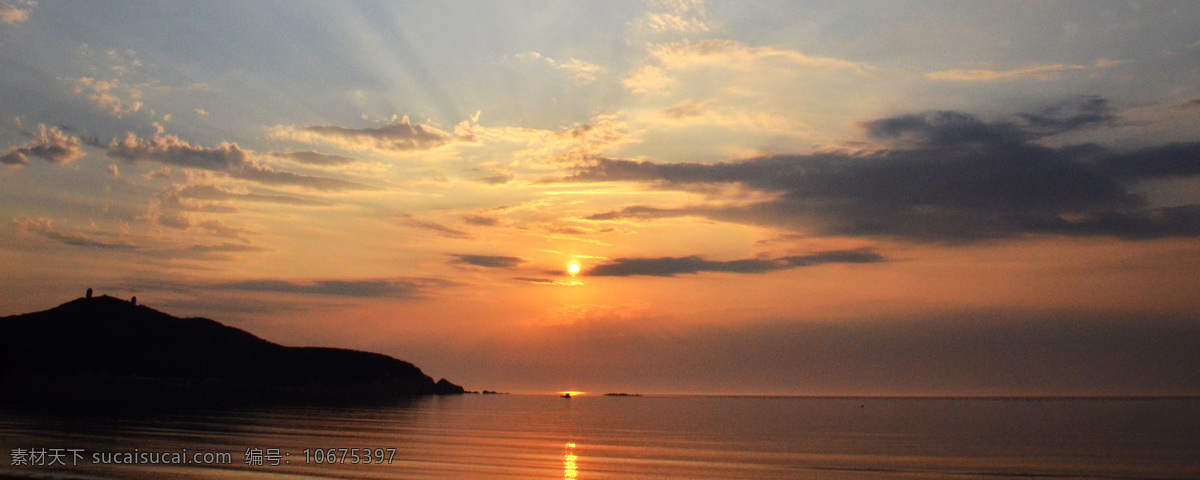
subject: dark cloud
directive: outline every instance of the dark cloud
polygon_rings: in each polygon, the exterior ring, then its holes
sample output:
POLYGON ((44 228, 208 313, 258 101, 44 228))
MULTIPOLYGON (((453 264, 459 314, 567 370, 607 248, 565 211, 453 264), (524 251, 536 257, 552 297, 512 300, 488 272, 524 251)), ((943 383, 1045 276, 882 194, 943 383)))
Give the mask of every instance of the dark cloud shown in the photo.
POLYGON ((401 214, 397 216, 403 224, 408 226, 432 231, 444 236, 452 238, 468 238, 471 236, 466 232, 442 225, 435 222, 418 219, 408 214, 401 214))
MULTIPOLYGON (((437 290, 457 286, 455 282, 436 278, 408 277, 353 279, 303 279, 261 278, 236 281, 214 282, 192 278, 164 277, 130 277, 99 287, 101 291, 110 290, 125 291, 152 300, 157 305, 175 305, 184 307, 179 311, 203 314, 221 313, 224 319, 243 317, 249 313, 270 313, 278 315, 296 311, 310 311, 351 298, 421 300, 437 290), (160 292, 168 292, 172 295, 154 295, 160 292)), ((226 244, 211 246, 201 246, 180 251, 172 251, 172 255, 188 255, 201 259, 224 258, 221 254, 241 252, 253 247, 226 244)))
POLYGON ((14 149, 0 157, 0 164, 15 166, 24 166, 29 164, 29 162, 25 155, 18 150, 20 149, 14 149))
POLYGON ((907 139, 916 145, 931 148, 960 147, 967 144, 996 145, 1014 145, 1045 137, 1105 124, 1114 124, 1117 119, 1106 99, 1095 97, 1081 97, 1074 100, 1047 106, 1035 112, 1019 113, 1011 120, 986 121, 966 113, 951 111, 934 111, 917 114, 910 114, 864 122, 863 126, 869 136, 876 139, 907 139))
POLYGON ((1046 107, 1037 112, 1031 113, 1021 113, 1016 116, 1024 121, 1027 129, 1041 136, 1053 135, 1081 129, 1098 125, 1117 124, 1117 117, 1113 112, 1106 99, 1092 96, 1060 103, 1046 107))
POLYGON ((475 215, 473 214, 463 217, 463 221, 469 225, 482 226, 496 226, 499 222, 497 218, 480 215, 475 215))
POLYGON ((720 261, 706 260, 699 256, 646 258, 618 258, 594 266, 583 273, 590 276, 670 276, 703 272, 714 272, 758 274, 779 270, 833 263, 874 263, 883 262, 884 258, 870 249, 820 252, 808 255, 789 256, 772 259, 744 259, 728 261, 720 261))
POLYGON ((78 247, 108 250, 136 250, 135 246, 125 242, 99 240, 82 235, 62 232, 53 228, 50 221, 46 219, 17 221, 17 226, 23 230, 41 235, 47 238, 64 244, 78 247))
POLYGON ((986 121, 962 112, 934 112, 881 119, 863 124, 872 138, 896 141, 893 147, 869 153, 838 153, 761 157, 743 161, 711 164, 685 163, 664 164, 603 158, 579 169, 569 182, 631 181, 652 183, 663 189, 698 189, 716 184, 733 184, 776 195, 776 199, 738 207, 701 205, 676 208, 636 205, 591 215, 590 220, 640 219, 695 215, 724 221, 779 225, 824 235, 889 236, 925 241, 961 242, 1032 234, 1109 235, 1132 239, 1195 235, 1200 213, 1196 208, 1154 209, 1132 189, 1139 180, 1200 175, 1200 142, 1172 144, 1121 153, 1098 145, 1046 146, 1034 141, 1051 135, 1116 121, 1103 99, 1085 98, 1075 104, 1061 104, 1033 113, 1018 114, 1016 120, 986 121))
POLYGON ((217 245, 192 245, 184 248, 183 251, 192 252, 200 254, 223 253, 254 252, 265 251, 263 248, 245 244, 238 244, 225 243, 217 245))
POLYGON ((527 262, 519 257, 505 256, 473 255, 458 254, 450 255, 456 259, 452 263, 472 265, 489 268, 513 268, 527 262))
POLYGON ((322 143, 350 150, 409 151, 426 150, 438 147, 454 140, 455 136, 430 126, 410 123, 408 118, 404 117, 400 122, 375 128, 351 128, 325 125, 319 126, 279 127, 275 129, 275 136, 311 143, 322 143))
POLYGON ((561 280, 550 278, 524 277, 514 277, 513 279, 518 281, 535 284, 542 285, 564 285, 568 283, 561 280))
POLYGON ((140 139, 131 132, 122 140, 112 140, 107 146, 107 157, 125 160, 129 162, 148 161, 185 167, 216 171, 227 171, 244 167, 250 164, 248 153, 232 143, 223 143, 216 147, 193 146, 175 136, 164 134, 160 129, 152 139, 140 139))
MULTIPOLYGON (((177 260, 184 259, 210 261, 226 261, 234 258, 234 254, 266 251, 267 249, 245 243, 221 243, 217 244, 197 244, 163 248, 150 248, 138 250, 139 255, 150 258, 162 260, 177 260)), ((164 284, 159 289, 147 288, 143 290, 173 290, 164 284)))
POLYGON ((422 289, 430 285, 429 281, 418 279, 411 279, 317 280, 305 282, 277 279, 260 279, 214 284, 208 287, 221 290, 299 294, 311 294, 333 296, 369 298, 412 298, 418 296, 422 289))
POLYGON ((1200 107, 1200 98, 1193 98, 1181 102, 1170 108, 1173 110, 1185 110, 1197 107, 1200 107))
POLYGON ((267 251, 266 249, 245 243, 223 243, 211 245, 191 245, 163 252, 162 256, 168 258, 192 258, 200 260, 227 260, 232 259, 232 254, 257 252, 267 251))
POLYGON ((701 116, 706 112, 704 104, 690 101, 686 101, 677 105, 659 110, 663 115, 669 118, 678 119, 701 116))
POLYGON ((33 141, 22 146, 14 147, 0 157, 0 164, 16 166, 29 165, 28 156, 36 156, 56 164, 66 164, 85 156, 78 138, 66 134, 58 128, 54 127, 47 128, 44 124, 40 124, 37 133, 27 134, 33 141))
POLYGON ((502 175, 497 175, 479 178, 474 180, 490 185, 501 185, 506 184, 512 181, 515 177, 509 174, 500 174, 502 175))
POLYGON ((1191 143, 1175 143, 1142 149, 1126 154, 1103 155, 1099 152, 1091 152, 1098 158, 1092 166, 1104 174, 1113 176, 1123 181, 1132 181, 1148 179, 1200 177, 1200 141, 1191 143))
POLYGON ((320 190, 336 191, 349 190, 367 190, 376 188, 367 185, 333 178, 310 176, 275 170, 257 164, 252 161, 248 152, 231 143, 223 143, 215 147, 194 146, 172 135, 165 134, 160 127, 152 139, 140 139, 130 132, 123 140, 112 140, 107 146, 107 157, 132 162, 145 161, 227 173, 231 176, 267 185, 278 185, 297 186, 320 190))

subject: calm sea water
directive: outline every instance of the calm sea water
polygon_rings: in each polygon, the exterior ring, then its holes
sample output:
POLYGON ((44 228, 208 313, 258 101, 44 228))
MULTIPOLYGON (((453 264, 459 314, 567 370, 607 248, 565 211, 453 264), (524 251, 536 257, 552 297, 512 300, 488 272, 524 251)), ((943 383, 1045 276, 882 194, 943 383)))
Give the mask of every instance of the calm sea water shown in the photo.
POLYGON ((825 479, 1002 479, 1007 478, 1200 479, 1200 399, 1087 400, 764 398, 732 397, 580 397, 468 395, 420 399, 405 404, 375 408, 260 408, 204 412, 62 417, 0 410, 0 475, 139 479, 148 478, 482 478, 646 479, 651 478, 743 479, 772 478, 825 479), (230 465, 100 465, 95 455, 130 453, 228 453, 230 465), (14 450, 61 449, 66 466, 12 466, 14 450), (247 450, 279 449, 280 465, 246 465, 247 450), (351 464, 350 449, 370 450, 385 457, 382 464, 351 464), (315 452, 332 448, 338 460, 315 452), (84 458, 72 462, 73 448, 84 458))

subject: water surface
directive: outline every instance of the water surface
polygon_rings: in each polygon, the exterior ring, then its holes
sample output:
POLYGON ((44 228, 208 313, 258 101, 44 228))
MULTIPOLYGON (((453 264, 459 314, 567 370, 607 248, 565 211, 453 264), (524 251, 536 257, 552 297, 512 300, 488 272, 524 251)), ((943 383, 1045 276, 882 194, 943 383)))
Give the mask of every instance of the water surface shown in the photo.
POLYGON ((21 475, 32 473, 130 479, 173 477, 198 479, 261 478, 565 478, 596 479, 701 478, 716 479, 796 478, 803 479, 991 479, 1018 478, 1175 479, 1200 478, 1200 399, 912 399, 759 397, 646 397, 467 395, 424 398, 385 407, 299 407, 108 415, 67 416, 0 410, 0 470, 21 475), (134 452, 226 453, 231 462, 224 465, 98 465, 93 454, 134 452), (11 466, 13 449, 76 449, 86 457, 75 465, 37 466, 11 466), (280 465, 246 465, 246 455, 278 448, 280 465), (384 463, 353 464, 348 452, 354 448, 384 455, 384 463), (332 449, 339 462, 318 464, 315 449, 332 449))

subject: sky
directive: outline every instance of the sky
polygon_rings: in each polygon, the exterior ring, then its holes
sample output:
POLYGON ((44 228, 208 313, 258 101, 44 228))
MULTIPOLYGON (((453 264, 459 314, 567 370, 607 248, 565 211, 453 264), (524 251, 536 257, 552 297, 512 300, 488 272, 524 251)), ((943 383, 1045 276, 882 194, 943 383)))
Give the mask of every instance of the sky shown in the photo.
POLYGON ((42 310, 81 296, 88 287, 180 316, 207 316, 279 343, 353 348, 386 353, 474 390, 817 395, 1200 395, 1200 62, 1200 3, 1115 1, 865 2, 712 2, 700 0, 583 2, 78 2, 0 0, 0 316, 42 310))

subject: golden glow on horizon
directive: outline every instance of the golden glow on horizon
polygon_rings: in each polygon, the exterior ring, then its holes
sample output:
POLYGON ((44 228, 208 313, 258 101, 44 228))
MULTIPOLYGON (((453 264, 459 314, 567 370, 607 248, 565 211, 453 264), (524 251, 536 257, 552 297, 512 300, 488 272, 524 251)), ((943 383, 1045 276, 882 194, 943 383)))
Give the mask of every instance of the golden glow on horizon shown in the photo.
POLYGON ((579 396, 584 394, 587 392, 571 391, 562 391, 564 392, 559 392, 559 395, 569 395, 573 397, 579 396))
POLYGON ((574 276, 580 273, 581 267, 579 263, 575 261, 571 261, 567 267, 567 271, 570 275, 574 276))

